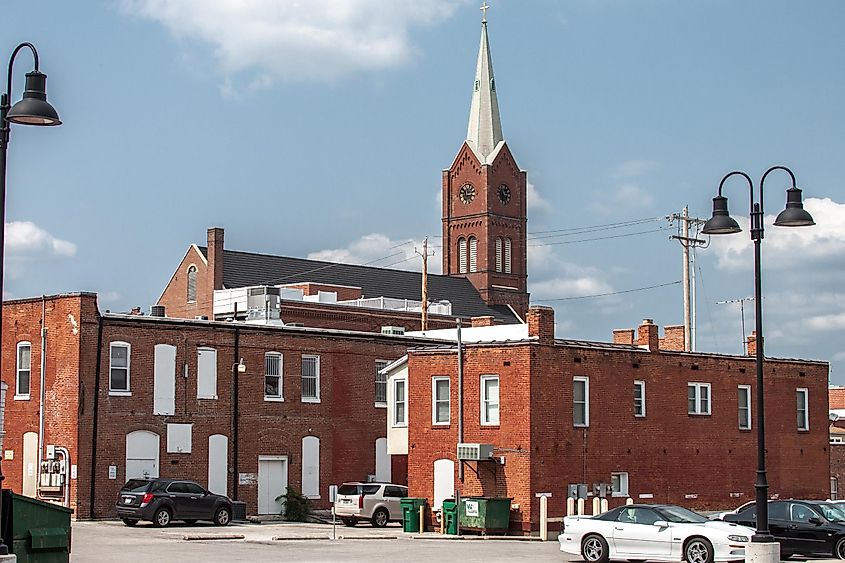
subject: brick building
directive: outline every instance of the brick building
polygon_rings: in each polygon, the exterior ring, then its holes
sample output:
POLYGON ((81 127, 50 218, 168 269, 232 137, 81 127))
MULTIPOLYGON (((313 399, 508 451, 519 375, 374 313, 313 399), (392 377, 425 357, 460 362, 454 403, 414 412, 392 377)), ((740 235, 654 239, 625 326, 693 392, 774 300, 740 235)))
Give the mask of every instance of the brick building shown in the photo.
MULTIPOLYGON (((410 349, 406 362, 396 362, 389 375, 388 450, 399 455, 406 453, 410 496, 426 497, 436 509, 445 497, 475 495, 512 497, 515 508, 511 521, 513 531, 537 530, 539 515, 535 493, 550 492, 550 516, 563 516, 569 485, 585 484, 591 494, 596 483, 609 485, 611 506, 631 497, 636 501, 674 503, 698 509, 726 508, 753 499, 756 464, 756 433, 754 429, 755 361, 753 357, 677 351, 673 328, 660 340, 657 326, 648 321, 639 327, 635 339, 633 330, 615 331, 615 343, 554 339, 554 310, 534 307, 528 311, 528 336, 518 340, 465 342, 460 371, 456 345, 410 349), (458 442, 492 445, 492 457, 484 461, 458 461, 456 451, 458 442), (406 438, 390 429, 403 425, 406 438), (458 373, 462 371, 463 386, 459 392, 458 373), (397 425, 397 409, 403 413, 397 425)), ((767 358, 765 366, 769 493, 786 497, 827 498, 829 483, 827 362, 767 358)))

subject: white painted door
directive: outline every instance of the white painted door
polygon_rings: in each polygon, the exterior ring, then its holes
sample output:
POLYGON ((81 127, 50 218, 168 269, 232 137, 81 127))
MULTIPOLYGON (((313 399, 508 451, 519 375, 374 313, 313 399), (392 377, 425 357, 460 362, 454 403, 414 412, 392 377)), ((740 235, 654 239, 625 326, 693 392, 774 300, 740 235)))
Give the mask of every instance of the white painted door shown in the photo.
POLYGON ((38 434, 34 432, 26 432, 23 436, 23 473, 22 494, 31 497, 36 497, 37 480, 39 471, 38 454, 38 434))
POLYGON ((175 383, 176 361, 176 346, 164 344, 156 344, 154 351, 154 399, 153 414, 162 415, 170 415, 175 414, 175 383))
POLYGON ((208 446, 208 481, 207 485, 209 490, 214 493, 223 495, 227 495, 227 489, 228 481, 227 477, 228 457, 228 440, 227 436, 219 434, 209 435, 208 446))
POLYGON ((288 479, 287 456, 259 456, 258 485, 258 514, 281 514, 283 503, 274 499, 286 493, 288 479))
POLYGON ((375 477, 377 482, 391 482, 392 475, 391 468, 391 458, 387 451, 387 439, 382 437, 375 440, 375 477))
POLYGON ((159 462, 160 440, 159 435, 153 432, 139 430, 126 434, 126 470, 125 479, 150 477, 154 478, 159 477, 159 462))
POLYGON ((433 509, 437 510, 441 509, 443 500, 451 498, 454 498, 454 462, 449 459, 439 459, 434 462, 433 474, 434 472, 434 489, 433 494, 434 504, 433 509))
POLYGON ((320 498, 320 439, 314 436, 305 436, 302 440, 302 494, 310 498, 320 498))

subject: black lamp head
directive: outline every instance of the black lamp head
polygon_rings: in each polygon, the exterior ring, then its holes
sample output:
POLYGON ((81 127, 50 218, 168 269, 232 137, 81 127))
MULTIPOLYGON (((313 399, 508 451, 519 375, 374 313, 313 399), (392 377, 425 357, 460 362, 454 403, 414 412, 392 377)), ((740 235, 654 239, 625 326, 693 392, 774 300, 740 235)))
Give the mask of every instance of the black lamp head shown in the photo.
POLYGON ((712 216, 705 224, 701 232, 708 235, 731 234, 741 232, 741 229, 738 224, 728 213, 727 198, 720 195, 713 198, 713 212, 712 216))
POLYGON ((47 102, 46 89, 46 75, 36 70, 26 74, 26 83, 23 98, 10 109, 7 115, 7 120, 14 123, 41 126, 53 126, 62 124, 56 110, 47 102))
POLYGON ((787 198, 786 207, 776 218, 774 225, 778 226, 795 227, 815 225, 813 218, 803 207, 802 196, 802 191, 796 187, 792 187, 787 190, 787 198))

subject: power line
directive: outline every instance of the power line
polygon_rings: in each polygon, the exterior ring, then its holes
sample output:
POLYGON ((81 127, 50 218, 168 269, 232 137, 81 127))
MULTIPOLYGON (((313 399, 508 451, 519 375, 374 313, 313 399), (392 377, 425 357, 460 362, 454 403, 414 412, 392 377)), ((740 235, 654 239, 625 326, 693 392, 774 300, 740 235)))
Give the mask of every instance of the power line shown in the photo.
POLYGON ((561 245, 595 241, 600 240, 605 240, 652 233, 657 232, 666 231, 666 228, 661 227, 661 228, 616 235, 612 235, 601 237, 596 237, 574 240, 543 243, 530 244, 526 245, 532 247, 561 245))
POLYGON ((548 299, 532 300, 535 302, 543 302, 564 301, 600 297, 616 295, 642 291, 674 285, 681 284, 681 279, 676 281, 661 284, 638 288, 606 293, 582 296, 567 297, 561 298, 548 299))
POLYGON ((629 227, 657 221, 664 220, 666 217, 654 217, 652 218, 640 219, 636 220, 583 227, 579 227, 571 228, 529 232, 528 235, 545 235, 543 236, 528 236, 529 240, 545 238, 553 238, 559 236, 567 236, 599 231, 629 227), (561 233, 559 234, 547 234, 549 233, 561 233))

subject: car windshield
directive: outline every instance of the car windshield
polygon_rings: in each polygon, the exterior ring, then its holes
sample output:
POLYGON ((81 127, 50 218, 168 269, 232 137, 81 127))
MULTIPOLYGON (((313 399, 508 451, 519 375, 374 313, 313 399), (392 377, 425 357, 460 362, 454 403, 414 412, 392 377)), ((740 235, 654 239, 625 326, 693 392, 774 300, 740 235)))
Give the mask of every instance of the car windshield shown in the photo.
POLYGON ((130 479, 121 489, 122 491, 129 492, 146 492, 148 486, 150 482, 146 480, 136 479, 130 479))
POLYGON ((845 522, 845 509, 843 506, 831 503, 821 503, 817 505, 826 519, 830 521, 841 522, 845 522))
POLYGON ((708 521, 707 518, 699 514, 684 508, 675 506, 670 506, 666 507, 660 507, 659 511, 665 518, 668 522, 679 523, 703 523, 708 521))

